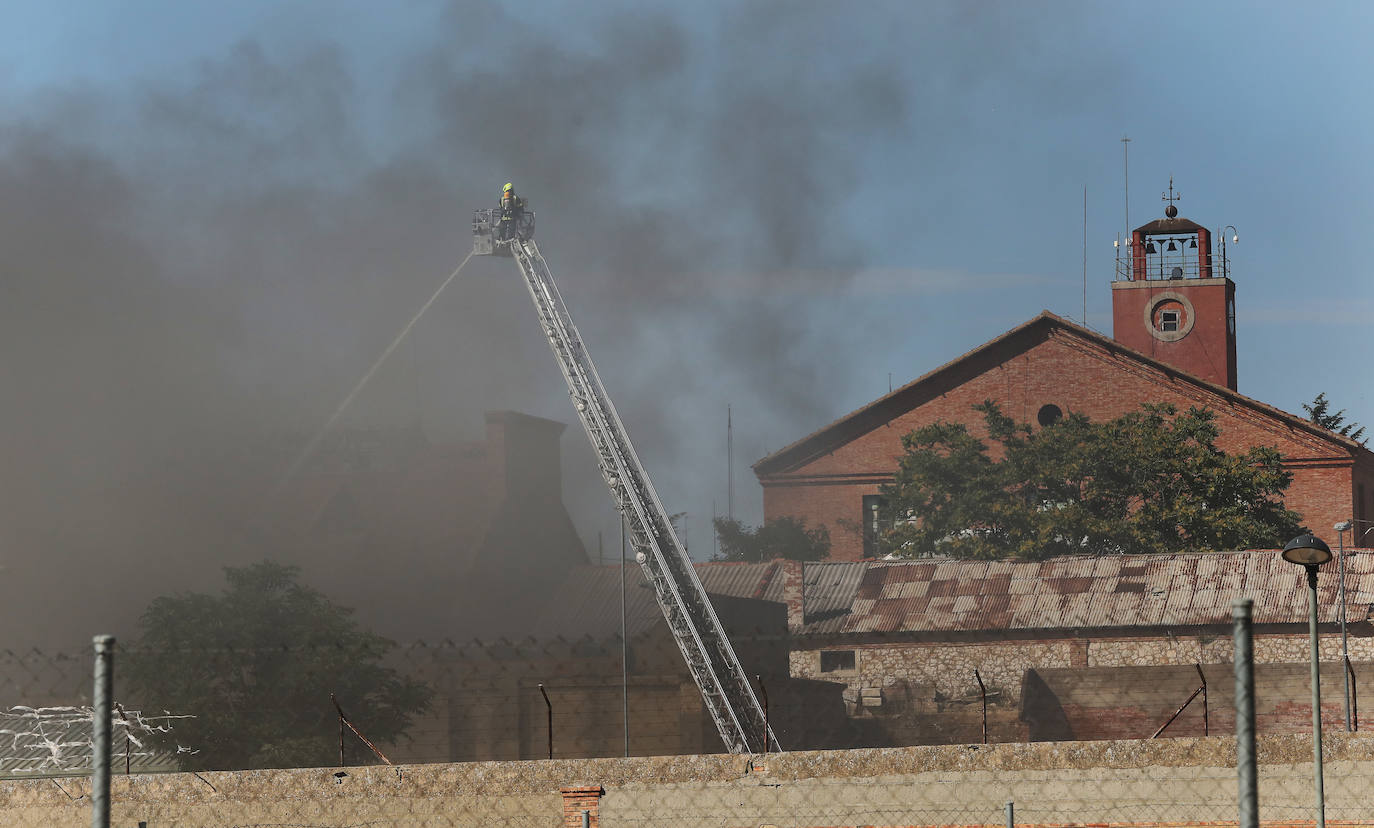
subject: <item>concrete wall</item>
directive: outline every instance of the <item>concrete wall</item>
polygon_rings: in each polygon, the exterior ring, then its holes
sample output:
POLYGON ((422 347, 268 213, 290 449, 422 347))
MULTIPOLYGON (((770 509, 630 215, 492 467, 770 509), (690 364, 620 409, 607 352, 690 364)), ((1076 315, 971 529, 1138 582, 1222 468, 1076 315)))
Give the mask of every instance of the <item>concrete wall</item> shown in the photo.
MULTIPOLYGON (((597 809, 595 824, 607 826, 798 826, 943 826, 1001 824, 1005 801, 1016 801, 1017 824, 1116 823, 1125 825, 1234 820, 1236 812, 1233 738, 1150 741, 964 746, 788 753, 753 764, 749 758, 724 755, 429 765, 389 768, 320 769, 118 777, 113 780, 113 824, 117 826, 310 826, 316 828, 355 826, 561 826, 580 818, 579 808, 597 809)), ((0 781, 0 824, 17 828, 74 828, 91 824, 85 779, 0 781)), ((1310 739, 1295 737, 1264 737, 1260 744, 1261 817, 1269 822, 1311 818, 1310 739)), ((1325 742, 1328 819, 1366 826, 1374 809, 1374 738, 1332 734, 1325 742)))

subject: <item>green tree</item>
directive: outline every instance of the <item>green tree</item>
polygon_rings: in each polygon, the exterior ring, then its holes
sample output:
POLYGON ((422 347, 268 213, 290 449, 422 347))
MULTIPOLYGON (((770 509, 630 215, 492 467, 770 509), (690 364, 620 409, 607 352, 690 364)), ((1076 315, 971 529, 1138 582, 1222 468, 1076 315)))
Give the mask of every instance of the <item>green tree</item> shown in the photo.
POLYGON ((1303 404, 1304 410, 1308 413, 1310 421, 1326 429, 1358 441, 1362 444, 1366 442, 1363 438, 1366 429, 1358 423, 1345 421, 1345 409, 1332 413, 1325 392, 1320 392, 1311 404, 1303 404))
POLYGON ((1283 495, 1291 480, 1276 450, 1261 446, 1230 456, 1214 445, 1219 432, 1210 409, 1192 408, 1182 414, 1168 404, 1149 404, 1115 419, 1094 424, 1083 414, 1070 414, 1037 431, 1006 417, 992 400, 974 407, 983 414, 989 442, 973 435, 962 423, 936 422, 903 437, 905 451, 893 482, 881 488, 889 515, 900 517, 882 539, 883 551, 911 557, 934 553, 963 558, 1041 559, 1055 555, 1203 551, 1272 546, 1301 532, 1298 515, 1284 507, 1283 495), (988 442, 998 445, 995 455, 989 453, 988 442))
POLYGON ((350 609, 333 604, 321 593, 298 582, 299 568, 265 560, 245 567, 225 567, 227 587, 220 595, 188 594, 159 597, 141 615, 141 637, 125 654, 121 679, 133 690, 125 694, 145 709, 195 716, 176 722, 167 740, 198 751, 181 757, 187 770, 332 766, 338 762, 339 724, 329 695, 334 692, 353 723, 376 744, 391 741, 404 734, 412 719, 429 705, 430 688, 381 664, 395 643, 358 627, 350 609))
POLYGON ((829 556, 830 542, 828 529, 824 526, 812 529, 807 529, 804 520, 788 517, 768 521, 753 529, 738 520, 719 517, 713 522, 721 546, 715 560, 760 562, 781 558, 804 561, 821 560, 829 556))

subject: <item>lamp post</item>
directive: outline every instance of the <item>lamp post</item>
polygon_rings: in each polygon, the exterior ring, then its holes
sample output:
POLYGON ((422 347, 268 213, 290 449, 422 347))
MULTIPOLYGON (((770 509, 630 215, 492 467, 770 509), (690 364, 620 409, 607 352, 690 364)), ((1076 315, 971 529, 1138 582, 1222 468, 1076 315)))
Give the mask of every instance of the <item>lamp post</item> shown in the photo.
POLYGON ((1328 545, 1320 539, 1310 534, 1304 534, 1289 541, 1281 554, 1286 561, 1305 566, 1308 588, 1312 706, 1314 748, 1314 772, 1317 828, 1325 828, 1320 689, 1318 642, 1317 581, 1317 568, 1331 560, 1332 555, 1328 545))
POLYGON ((1349 679, 1349 671, 1345 669, 1348 659, 1347 612, 1345 574, 1345 556, 1343 540, 1344 532, 1350 530, 1352 525, 1351 521, 1344 521, 1334 525, 1333 529, 1338 532, 1339 585, 1341 602, 1340 609, 1342 670, 1343 682, 1345 728, 1346 732, 1352 732, 1351 707, 1351 691, 1349 679))
POLYGON ((1227 225, 1220 231, 1220 237, 1222 261, 1222 269, 1224 277, 1229 277, 1229 272, 1227 263, 1226 242, 1226 230, 1232 231, 1233 236, 1232 243, 1238 243, 1238 232, 1233 225, 1227 225))

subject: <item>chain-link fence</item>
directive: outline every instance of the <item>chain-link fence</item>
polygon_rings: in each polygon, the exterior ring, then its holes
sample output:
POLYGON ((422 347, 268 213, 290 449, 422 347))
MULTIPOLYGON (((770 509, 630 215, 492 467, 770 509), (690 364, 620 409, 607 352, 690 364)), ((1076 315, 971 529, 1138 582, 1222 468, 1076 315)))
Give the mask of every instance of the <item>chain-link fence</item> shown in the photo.
MULTIPOLYGON (((814 639, 760 627, 731 633, 743 664, 753 677, 784 752, 750 757, 728 755, 670 635, 660 625, 633 636, 373 647, 348 639, 241 648, 115 648, 109 767, 113 825, 359 826, 364 825, 550 825, 831 826, 1235 824, 1238 811, 1238 773, 1248 760, 1238 730, 1234 639, 1221 627, 1153 637, 1063 638, 1008 633, 931 639, 892 632, 814 639), (1186 650, 1200 655, 1193 663, 1139 663, 1152 653, 1157 662, 1186 650), (1113 648, 1136 653, 1135 663, 1104 664, 1113 648), (1093 647, 1099 648, 1092 665, 1072 663, 1093 647)), ((0 823, 18 826, 88 824, 92 797, 92 655, 33 651, 0 656, 6 710, 0 724, 0 823)), ((1310 663, 1271 659, 1308 648, 1307 636, 1261 625, 1250 647, 1260 813, 1265 824, 1313 824, 1319 808, 1314 770, 1310 663)), ((1323 809, 1331 825, 1374 825, 1374 741, 1363 738, 1374 717, 1360 709, 1374 671, 1368 660, 1322 657, 1323 809)), ((1354 652, 1368 642, 1367 624, 1356 624, 1354 652)))

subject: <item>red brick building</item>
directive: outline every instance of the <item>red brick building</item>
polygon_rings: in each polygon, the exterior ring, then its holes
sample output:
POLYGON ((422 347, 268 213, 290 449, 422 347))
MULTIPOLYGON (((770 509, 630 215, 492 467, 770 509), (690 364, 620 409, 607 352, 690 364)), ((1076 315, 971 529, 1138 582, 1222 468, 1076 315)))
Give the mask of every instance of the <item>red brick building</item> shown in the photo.
POLYGON ((1235 289, 1224 262, 1213 259, 1209 231, 1176 213, 1171 204, 1168 217, 1138 227, 1113 282, 1113 334, 1110 338, 1047 312, 755 463, 754 470, 763 487, 765 520, 790 515, 830 530, 834 560, 857 560, 874 554, 871 526, 877 517, 879 484, 890 481, 902 453, 901 436, 939 420, 967 423, 975 434, 982 434, 981 417, 971 407, 987 399, 996 400, 1004 413, 1020 422, 1047 424, 1070 410, 1099 421, 1136 410, 1145 402, 1169 402, 1181 409, 1200 405, 1216 412, 1220 447, 1230 453, 1261 445, 1276 447, 1295 477, 1285 499, 1315 533, 1328 532, 1337 521, 1374 519, 1374 453, 1356 442, 1237 392, 1235 289))

